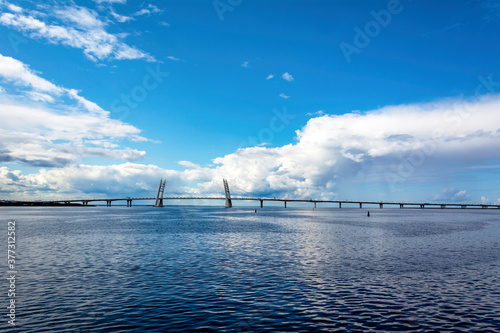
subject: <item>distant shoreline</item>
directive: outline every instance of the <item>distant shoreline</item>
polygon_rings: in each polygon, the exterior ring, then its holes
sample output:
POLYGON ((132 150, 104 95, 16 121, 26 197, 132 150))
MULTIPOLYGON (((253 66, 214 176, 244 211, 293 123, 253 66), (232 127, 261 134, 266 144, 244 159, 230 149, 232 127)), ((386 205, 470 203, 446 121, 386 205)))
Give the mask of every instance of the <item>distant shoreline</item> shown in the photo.
POLYGON ((85 205, 77 203, 63 204, 65 203, 44 202, 26 202, 6 201, 0 201, 0 206, 62 206, 67 207, 67 206, 88 207, 96 207, 93 205, 85 205))

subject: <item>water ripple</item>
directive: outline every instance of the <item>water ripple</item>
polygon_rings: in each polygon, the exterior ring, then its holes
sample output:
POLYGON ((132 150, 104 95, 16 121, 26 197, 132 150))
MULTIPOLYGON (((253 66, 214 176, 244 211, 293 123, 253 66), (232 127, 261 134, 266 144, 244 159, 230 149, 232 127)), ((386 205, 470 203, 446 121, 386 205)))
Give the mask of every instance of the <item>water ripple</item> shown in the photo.
MULTIPOLYGON (((369 219, 359 210, 263 209, 257 215, 250 209, 238 208, 230 210, 194 207, 72 208, 45 208, 5 208, 2 216, 18 220, 19 251, 16 318, 19 332, 255 332, 415 331, 500 332, 500 220, 495 211, 463 211, 375 210, 369 219)), ((3 290, 9 289, 4 279, 0 284, 3 290)), ((0 332, 7 332, 10 328, 2 324, 0 332)))

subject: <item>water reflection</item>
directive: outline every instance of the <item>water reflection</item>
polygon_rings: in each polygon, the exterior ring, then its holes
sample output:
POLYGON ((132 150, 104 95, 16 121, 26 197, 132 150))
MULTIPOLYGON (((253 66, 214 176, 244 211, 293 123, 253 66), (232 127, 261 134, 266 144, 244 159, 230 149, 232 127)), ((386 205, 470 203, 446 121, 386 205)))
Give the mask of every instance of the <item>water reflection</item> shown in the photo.
POLYGON ((415 330, 496 331, 500 320, 499 274, 500 254, 500 224, 496 211, 460 211, 376 209, 367 218, 366 211, 357 209, 261 209, 258 214, 247 208, 226 209, 191 207, 167 207, 160 209, 145 207, 88 208, 6 208, 3 215, 18 220, 21 255, 19 261, 23 282, 19 287, 19 320, 23 332, 111 331, 115 332, 216 331, 330 331, 334 330, 361 331, 415 330))

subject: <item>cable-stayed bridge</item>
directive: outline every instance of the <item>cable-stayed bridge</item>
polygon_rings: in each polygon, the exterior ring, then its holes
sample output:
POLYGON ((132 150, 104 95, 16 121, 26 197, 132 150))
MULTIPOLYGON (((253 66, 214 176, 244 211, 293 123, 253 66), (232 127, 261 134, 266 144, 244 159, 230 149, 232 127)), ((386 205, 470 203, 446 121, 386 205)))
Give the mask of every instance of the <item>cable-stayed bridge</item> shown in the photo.
POLYGON ((127 207, 132 207, 133 201, 155 201, 154 207, 163 207, 165 201, 180 200, 216 200, 225 201, 225 208, 231 208, 233 201, 255 201, 260 203, 260 208, 263 208, 265 202, 281 202, 286 209, 288 203, 310 203, 315 209, 319 203, 330 204, 334 204, 341 208, 343 206, 364 208, 362 206, 377 207, 382 208, 386 207, 413 208, 439 208, 443 209, 454 208, 466 209, 471 208, 491 209, 493 208, 500 209, 500 204, 470 203, 414 202, 382 201, 363 201, 341 200, 326 200, 304 199, 254 197, 247 193, 248 196, 240 196, 232 197, 229 189, 229 185, 226 179, 223 179, 224 191, 224 196, 194 196, 190 197, 184 196, 164 196, 166 182, 162 179, 160 183, 156 197, 140 197, 81 199, 41 201, 9 201, 9 203, 25 205, 79 205, 88 206, 89 203, 106 202, 106 206, 111 207, 113 202, 126 202, 127 207))

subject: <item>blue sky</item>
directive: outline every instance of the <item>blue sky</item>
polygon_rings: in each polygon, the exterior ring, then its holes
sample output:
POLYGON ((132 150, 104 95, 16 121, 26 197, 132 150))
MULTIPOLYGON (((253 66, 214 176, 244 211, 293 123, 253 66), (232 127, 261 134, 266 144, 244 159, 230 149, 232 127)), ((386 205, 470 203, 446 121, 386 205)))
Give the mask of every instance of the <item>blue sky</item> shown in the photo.
POLYGON ((92 1, 0 1, 0 199, 35 199, 154 195, 159 178, 167 178, 167 193, 193 195, 221 194, 223 176, 233 185, 235 194, 305 198, 377 200, 417 200, 496 203, 500 198, 499 184, 500 156, 500 72, 499 67, 500 1, 241 1, 237 0, 171 1, 96 0, 92 1))

